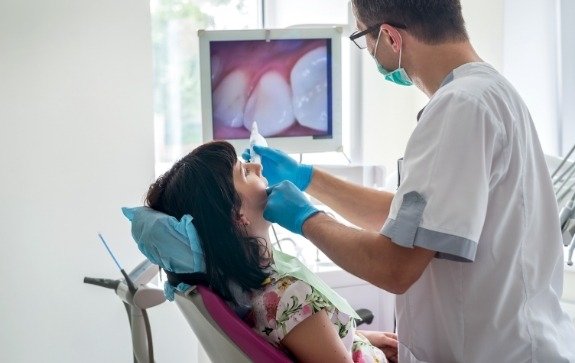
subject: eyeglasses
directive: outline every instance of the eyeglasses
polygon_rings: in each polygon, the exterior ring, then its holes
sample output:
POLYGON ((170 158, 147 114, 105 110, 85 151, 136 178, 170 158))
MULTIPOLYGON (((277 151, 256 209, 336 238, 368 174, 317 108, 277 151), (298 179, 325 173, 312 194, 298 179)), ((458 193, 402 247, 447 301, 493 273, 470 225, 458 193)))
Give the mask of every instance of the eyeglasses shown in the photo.
POLYGON ((366 29, 362 31, 356 31, 349 36, 349 39, 360 49, 365 49, 367 46, 366 38, 364 36, 376 30, 384 24, 387 24, 400 29, 406 29, 407 25, 388 22, 384 22, 371 26, 366 29))

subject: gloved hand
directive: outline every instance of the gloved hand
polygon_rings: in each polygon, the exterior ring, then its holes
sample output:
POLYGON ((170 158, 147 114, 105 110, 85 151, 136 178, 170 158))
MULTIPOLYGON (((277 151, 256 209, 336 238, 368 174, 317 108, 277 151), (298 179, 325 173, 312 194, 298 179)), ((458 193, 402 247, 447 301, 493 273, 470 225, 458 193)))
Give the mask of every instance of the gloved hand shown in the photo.
MULTIPOLYGON (((302 164, 298 163, 292 158, 281 150, 255 145, 253 148, 256 153, 260 155, 263 169, 263 175, 268 181, 269 185, 275 185, 285 180, 288 180, 295 184, 299 190, 303 191, 307 189, 311 181, 313 169, 312 165, 302 164)), ((250 160, 249 148, 242 153, 242 157, 247 161, 250 160)))
POLYGON ((294 184, 289 181, 283 181, 267 189, 268 197, 267 203, 263 213, 265 219, 273 223, 277 223, 292 232, 303 235, 302 228, 303 222, 320 211, 312 205, 307 198, 294 184))
POLYGON ((246 148, 243 152, 241 156, 246 162, 250 162, 251 158, 250 149, 248 148, 246 148))

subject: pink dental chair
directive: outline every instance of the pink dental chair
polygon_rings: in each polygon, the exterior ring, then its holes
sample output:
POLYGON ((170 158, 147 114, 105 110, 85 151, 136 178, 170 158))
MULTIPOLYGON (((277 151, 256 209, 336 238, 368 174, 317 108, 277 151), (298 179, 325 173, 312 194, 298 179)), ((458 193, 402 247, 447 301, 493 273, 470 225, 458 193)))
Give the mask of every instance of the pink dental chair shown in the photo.
POLYGON ((228 362, 241 363, 245 362, 264 363, 286 363, 292 361, 287 355, 267 342, 238 317, 232 309, 218 296, 208 288, 200 285, 196 285, 184 292, 176 291, 175 302, 185 317, 210 359, 213 363, 228 362))

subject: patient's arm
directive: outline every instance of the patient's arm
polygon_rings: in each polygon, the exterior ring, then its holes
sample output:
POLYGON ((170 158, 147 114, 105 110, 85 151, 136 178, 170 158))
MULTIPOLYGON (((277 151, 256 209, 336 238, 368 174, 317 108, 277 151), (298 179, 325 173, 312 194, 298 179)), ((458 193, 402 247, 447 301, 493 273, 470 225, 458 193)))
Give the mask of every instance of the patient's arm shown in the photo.
POLYGON ((325 310, 321 310, 310 316, 295 326, 284 338, 281 342, 297 359, 298 362, 352 362, 351 354, 347 351, 334 326, 325 310))

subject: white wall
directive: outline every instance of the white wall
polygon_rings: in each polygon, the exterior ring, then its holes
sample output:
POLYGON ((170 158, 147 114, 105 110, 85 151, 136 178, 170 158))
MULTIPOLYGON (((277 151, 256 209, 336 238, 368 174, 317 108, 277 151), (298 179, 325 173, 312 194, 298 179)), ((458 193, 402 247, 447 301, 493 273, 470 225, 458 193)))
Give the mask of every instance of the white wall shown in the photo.
MULTIPOLYGON (((49 1, 3 0, 0 4, 0 222, 0 244, 0 275, 4 289, 0 301, 0 362, 131 362, 131 354, 127 319, 123 307, 112 291, 82 284, 83 276, 118 278, 119 274, 95 234, 100 230, 107 238, 127 270, 142 259, 130 237, 129 226, 120 213, 120 206, 141 204, 146 189, 153 177, 152 66, 149 6, 146 1, 128 0, 53 0, 49 1)), ((174 362, 187 360, 169 339, 173 339, 181 346, 190 339, 190 331, 173 305, 165 305, 149 313, 157 333, 165 332, 157 338, 158 359, 174 362), (174 329, 174 338, 167 334, 174 329)))
MULTIPOLYGON (((419 111, 427 102, 427 97, 415 87, 401 87, 384 80, 382 76, 378 73, 374 62, 370 55, 365 51, 363 57, 364 83, 362 89, 363 97, 364 133, 364 162, 370 164, 384 164, 391 173, 396 169, 396 160, 403 156, 406 143, 416 123, 416 116, 419 111)), ((462 5, 464 16, 471 41, 479 55, 501 72, 503 61, 503 5, 501 0, 462 0, 462 5)))
POLYGON ((530 111, 538 133, 544 152, 553 155, 559 155, 559 89, 558 78, 559 74, 558 45, 558 33, 557 0, 506 0, 504 14, 505 22, 504 55, 505 59, 504 73, 513 84, 524 99, 530 111))
POLYGON ((561 114, 561 133, 562 137, 560 140, 561 146, 559 155, 566 155, 575 143, 575 102, 572 101, 575 97, 575 68, 573 64, 575 61, 575 24, 572 20, 575 16, 575 1, 569 0, 560 0, 561 6, 561 17, 560 21, 561 31, 561 57, 560 62, 561 66, 560 77, 560 94, 561 100, 559 105, 561 114))

